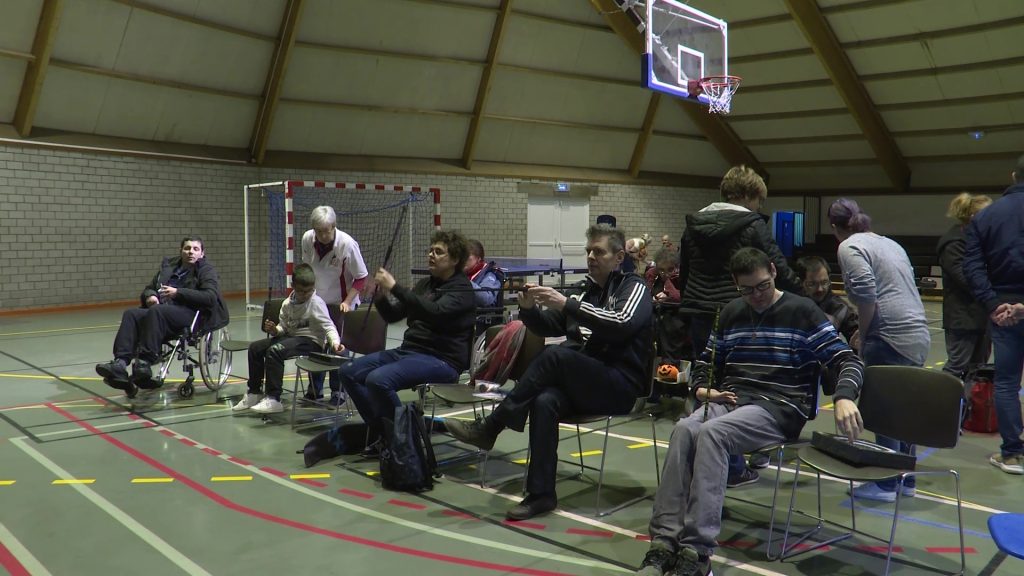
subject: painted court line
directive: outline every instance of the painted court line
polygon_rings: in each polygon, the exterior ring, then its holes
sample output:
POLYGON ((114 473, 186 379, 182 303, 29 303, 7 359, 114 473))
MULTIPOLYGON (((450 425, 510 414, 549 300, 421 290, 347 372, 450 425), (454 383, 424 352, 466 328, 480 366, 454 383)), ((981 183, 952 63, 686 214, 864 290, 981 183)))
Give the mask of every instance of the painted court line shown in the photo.
POLYGON ((294 480, 309 479, 327 479, 331 478, 331 473, 308 473, 306 474, 291 474, 289 477, 294 480))
POLYGON ((168 477, 164 478, 132 478, 131 483, 147 484, 154 483, 172 483, 175 479, 168 477))
POLYGON ((0 522, 0 566, 4 567, 12 576, 52 576, 50 572, 43 566, 35 556, 31 554, 11 532, 0 522))
POLYGON ((16 480, 3 480, 1 481, 0 482, 0 486, 8 486, 12 485, 16 483, 16 480))
POLYGON ((215 476, 211 477, 210 482, 223 482, 246 481, 251 481, 254 477, 250 475, 244 475, 242 476, 215 476))
MULTIPOLYGON (((92 489, 80 484, 73 484, 72 488, 77 491, 99 508, 124 526, 132 533, 188 574, 195 576, 213 576, 168 543, 112 503, 101 496, 92 489)), ((21 438, 15 438, 10 441, 38 463, 55 475, 65 479, 73 478, 71 474, 30 446, 21 438)))
POLYGON ((63 479, 56 479, 51 482, 52 485, 70 485, 87 484, 91 484, 95 483, 95 479, 86 479, 67 478, 63 479))

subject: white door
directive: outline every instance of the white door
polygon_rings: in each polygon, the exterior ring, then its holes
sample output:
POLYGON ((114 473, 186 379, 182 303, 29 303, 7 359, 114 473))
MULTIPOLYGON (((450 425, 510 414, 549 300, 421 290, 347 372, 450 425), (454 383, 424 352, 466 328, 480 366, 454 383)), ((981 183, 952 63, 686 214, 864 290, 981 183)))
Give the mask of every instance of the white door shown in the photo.
POLYGON ((562 259, 564 267, 586 267, 585 241, 585 233, 589 223, 589 200, 577 198, 554 198, 530 197, 528 204, 528 258, 549 258, 562 259))

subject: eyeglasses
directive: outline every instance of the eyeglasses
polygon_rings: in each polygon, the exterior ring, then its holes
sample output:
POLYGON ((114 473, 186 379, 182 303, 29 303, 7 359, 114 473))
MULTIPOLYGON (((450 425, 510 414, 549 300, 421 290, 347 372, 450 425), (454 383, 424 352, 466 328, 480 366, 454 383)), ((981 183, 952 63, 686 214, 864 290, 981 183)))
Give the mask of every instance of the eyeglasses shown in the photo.
POLYGON ((811 281, 807 281, 803 283, 804 288, 811 290, 817 288, 827 288, 831 286, 831 280, 824 280, 817 282, 811 281))
POLYGON ((772 288, 773 284, 771 278, 760 283, 753 287, 747 286, 737 286, 737 290, 741 295, 746 296, 752 295, 755 291, 759 293, 765 292, 772 288))
POLYGON ((428 256, 432 255, 436 257, 442 257, 447 255, 448 253, 447 251, 441 248, 437 247, 432 247, 425 252, 428 256))

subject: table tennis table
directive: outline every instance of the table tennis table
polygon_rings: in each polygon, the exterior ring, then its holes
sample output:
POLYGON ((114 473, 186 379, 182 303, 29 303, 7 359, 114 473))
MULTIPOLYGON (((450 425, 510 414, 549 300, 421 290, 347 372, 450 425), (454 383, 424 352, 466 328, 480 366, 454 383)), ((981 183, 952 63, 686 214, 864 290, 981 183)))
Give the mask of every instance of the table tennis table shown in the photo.
MULTIPOLYGON (((539 284, 543 285, 545 276, 556 276, 559 280, 559 286, 565 286, 565 276, 571 274, 585 274, 589 271, 585 265, 573 266, 566 263, 563 259, 555 258, 494 257, 486 259, 493 263, 504 272, 506 278, 527 278, 536 276, 539 284)), ((425 275, 429 273, 427 267, 412 267, 412 275, 425 275)))

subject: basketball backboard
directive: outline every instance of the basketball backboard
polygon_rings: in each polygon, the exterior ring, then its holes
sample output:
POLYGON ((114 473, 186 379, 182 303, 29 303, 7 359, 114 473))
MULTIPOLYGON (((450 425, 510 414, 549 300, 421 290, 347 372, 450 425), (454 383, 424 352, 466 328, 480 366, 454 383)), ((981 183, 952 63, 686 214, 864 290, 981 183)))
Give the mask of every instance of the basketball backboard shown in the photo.
POLYGON ((700 79, 711 76, 728 76, 728 30, 727 23, 677 0, 646 0, 645 6, 639 2, 627 4, 630 9, 644 13, 643 20, 646 46, 643 61, 644 81, 648 88, 708 104, 710 98, 701 90, 700 79))

